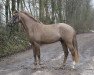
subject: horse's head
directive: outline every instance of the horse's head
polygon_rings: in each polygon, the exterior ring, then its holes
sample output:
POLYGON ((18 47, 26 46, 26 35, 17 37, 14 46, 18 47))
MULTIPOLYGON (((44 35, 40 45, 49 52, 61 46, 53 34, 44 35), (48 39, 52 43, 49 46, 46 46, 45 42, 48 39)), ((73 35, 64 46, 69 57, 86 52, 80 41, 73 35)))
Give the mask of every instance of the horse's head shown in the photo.
POLYGON ((19 11, 14 11, 12 15, 12 17, 10 23, 15 24, 20 22, 20 20, 19 11))
POLYGON ((17 11, 14 11, 11 18, 7 24, 6 23, 7 27, 6 25, 7 29, 9 29, 9 33, 10 33, 9 37, 12 35, 10 34, 14 32, 14 30, 18 31, 18 23, 20 22, 20 18, 19 13, 21 12, 17 11))

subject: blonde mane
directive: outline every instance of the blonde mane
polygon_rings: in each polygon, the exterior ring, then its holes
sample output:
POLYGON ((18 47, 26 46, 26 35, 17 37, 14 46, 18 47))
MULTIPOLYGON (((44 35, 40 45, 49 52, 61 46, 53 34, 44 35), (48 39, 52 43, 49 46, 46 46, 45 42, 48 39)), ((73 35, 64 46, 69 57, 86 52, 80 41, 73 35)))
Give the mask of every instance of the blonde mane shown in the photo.
POLYGON ((42 23, 37 19, 36 19, 28 13, 26 12, 21 11, 21 12, 29 17, 35 21, 39 23, 42 23))

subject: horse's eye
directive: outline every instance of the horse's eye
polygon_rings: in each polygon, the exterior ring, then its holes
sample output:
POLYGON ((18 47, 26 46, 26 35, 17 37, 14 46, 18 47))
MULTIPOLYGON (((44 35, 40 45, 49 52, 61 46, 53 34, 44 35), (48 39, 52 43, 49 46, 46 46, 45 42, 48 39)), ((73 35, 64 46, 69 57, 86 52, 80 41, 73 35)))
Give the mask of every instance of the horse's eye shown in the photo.
POLYGON ((13 14, 13 19, 15 19, 15 16, 13 14))
POLYGON ((18 17, 14 15, 13 18, 14 20, 18 17))

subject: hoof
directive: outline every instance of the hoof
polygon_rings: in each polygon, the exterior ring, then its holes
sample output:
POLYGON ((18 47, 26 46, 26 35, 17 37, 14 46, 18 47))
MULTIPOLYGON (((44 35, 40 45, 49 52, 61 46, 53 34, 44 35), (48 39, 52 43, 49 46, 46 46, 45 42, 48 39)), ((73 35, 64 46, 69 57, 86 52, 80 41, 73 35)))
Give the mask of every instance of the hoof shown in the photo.
POLYGON ((39 63, 39 65, 43 65, 43 63, 39 63))
POLYGON ((59 69, 64 69, 65 68, 65 64, 64 64, 60 66, 59 69))
POLYGON ((34 62, 34 65, 37 65, 37 62, 34 62))
POLYGON ((73 61, 72 68, 75 69, 75 65, 76 65, 75 61, 73 61))
POLYGON ((66 64, 64 62, 62 66, 65 67, 66 64))

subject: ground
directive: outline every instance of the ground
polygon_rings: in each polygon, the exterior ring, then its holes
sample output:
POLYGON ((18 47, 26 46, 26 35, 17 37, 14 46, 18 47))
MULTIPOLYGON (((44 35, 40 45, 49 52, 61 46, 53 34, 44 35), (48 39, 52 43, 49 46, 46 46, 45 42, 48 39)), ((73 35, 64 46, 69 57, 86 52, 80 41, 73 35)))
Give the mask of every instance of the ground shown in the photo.
POLYGON ((61 47, 60 42, 55 43, 51 44, 49 44, 41 46, 41 54, 42 64, 40 68, 38 65, 36 70, 35 67, 33 64, 33 56, 32 49, 30 50, 28 50, 24 52, 13 55, 9 57, 3 58, 0 62, 0 75, 94 75, 94 33, 84 33, 86 34, 81 34, 77 35, 78 46, 80 57, 80 62, 76 65, 75 69, 72 69, 71 64, 72 66, 72 63, 71 54, 69 54, 67 62, 65 67, 61 68, 59 68, 61 65, 63 61, 63 54, 62 45, 61 47))

